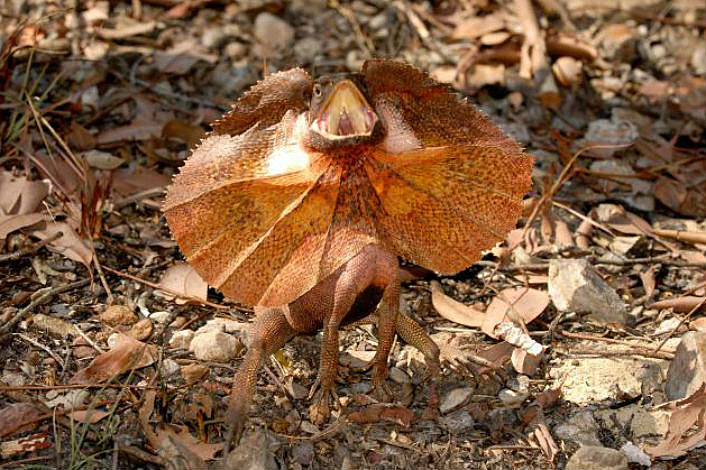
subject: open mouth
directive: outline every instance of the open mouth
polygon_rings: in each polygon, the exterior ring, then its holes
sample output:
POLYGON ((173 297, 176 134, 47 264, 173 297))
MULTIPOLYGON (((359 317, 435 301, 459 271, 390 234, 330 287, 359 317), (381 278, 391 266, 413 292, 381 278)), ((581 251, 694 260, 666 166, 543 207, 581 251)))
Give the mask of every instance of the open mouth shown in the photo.
POLYGON ((311 125, 311 129, 329 139, 337 139, 361 136, 370 136, 377 120, 377 116, 365 98, 353 82, 349 80, 344 80, 336 84, 330 95, 324 103, 311 125))

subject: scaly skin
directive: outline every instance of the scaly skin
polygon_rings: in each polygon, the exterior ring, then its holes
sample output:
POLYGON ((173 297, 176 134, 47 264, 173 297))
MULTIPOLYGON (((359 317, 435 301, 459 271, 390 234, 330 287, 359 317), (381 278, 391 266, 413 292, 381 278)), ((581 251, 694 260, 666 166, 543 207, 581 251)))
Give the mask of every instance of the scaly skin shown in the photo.
POLYGON ((432 378, 439 374, 438 348, 414 321, 398 312, 399 291, 398 256, 442 274, 454 274, 470 265, 514 227, 522 209, 522 197, 530 189, 532 158, 473 106, 458 98, 453 91, 412 66, 391 60, 375 59, 366 61, 360 73, 327 76, 314 80, 301 68, 271 74, 243 95, 224 118, 212 124, 214 131, 193 152, 168 190, 164 211, 173 234, 187 260, 208 283, 239 302, 257 306, 252 344, 235 379, 227 417, 231 425, 227 444, 236 444, 243 430, 260 363, 297 334, 324 330, 318 378, 312 392, 311 420, 325 422, 335 398, 339 327, 357 320, 377 310, 379 346, 371 365, 375 394, 387 399, 387 360, 395 332, 424 354, 432 378))
POLYGON ((406 341, 420 350, 426 358, 431 379, 435 379, 439 372, 439 349, 419 325, 407 316, 398 312, 399 296, 398 262, 396 257, 371 244, 335 273, 308 293, 285 307, 257 308, 256 320, 251 329, 251 343, 241 366, 234 379, 227 417, 229 428, 226 442, 230 445, 237 445, 244 428, 255 387, 257 372, 264 358, 280 349, 287 341, 297 334, 314 332, 324 327, 319 375, 312 390, 313 402, 310 408, 311 421, 319 424, 328 420, 330 413, 331 399, 336 397, 334 383, 336 377, 338 361, 338 332, 340 325, 351 323, 376 312, 378 317, 379 347, 371 363, 375 393, 389 399, 386 381, 388 374, 387 360, 393 342, 395 330, 406 341))

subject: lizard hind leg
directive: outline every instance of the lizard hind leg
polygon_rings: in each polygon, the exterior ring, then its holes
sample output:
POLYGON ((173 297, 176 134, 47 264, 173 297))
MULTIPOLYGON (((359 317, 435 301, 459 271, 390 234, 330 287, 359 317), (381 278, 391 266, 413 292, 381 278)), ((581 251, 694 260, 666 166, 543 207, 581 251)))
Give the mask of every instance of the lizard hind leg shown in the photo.
POLYGON ((417 322, 407 315, 399 313, 396 320, 396 330, 403 340, 417 349, 424 355, 426 362, 428 379, 434 382, 440 374, 439 347, 423 329, 417 322))
POLYGON ((233 387, 230 395, 228 409, 226 415, 226 422, 228 426, 225 444, 226 453, 239 444, 245 425, 250 405, 254 394, 258 371, 264 359, 273 354, 285 345, 296 333, 287 320, 284 310, 289 307, 285 307, 265 308, 260 310, 256 307, 256 319, 250 330, 251 339, 248 349, 241 365, 233 380, 233 387))

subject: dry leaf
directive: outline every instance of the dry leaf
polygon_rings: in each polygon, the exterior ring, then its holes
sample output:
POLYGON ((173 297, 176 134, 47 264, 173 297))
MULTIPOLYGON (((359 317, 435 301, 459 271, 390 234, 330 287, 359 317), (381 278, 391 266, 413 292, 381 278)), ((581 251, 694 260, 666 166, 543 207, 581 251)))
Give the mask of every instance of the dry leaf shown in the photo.
POLYGON ((171 440, 178 443, 181 447, 185 448, 194 455, 203 460, 211 460, 215 459, 215 455, 223 449, 224 443, 211 444, 200 441, 189 433, 187 427, 183 425, 160 425, 156 431, 156 447, 161 448, 165 440, 171 440))
POLYGON ((88 366, 78 371, 68 383, 75 384, 91 384, 103 382, 130 370, 137 369, 151 365, 157 356, 156 348, 136 340, 127 335, 120 333, 117 337, 115 346, 110 350, 95 357, 88 366))
POLYGON ((22 454, 52 447, 52 442, 46 434, 34 434, 29 436, 23 437, 15 440, 0 442, 0 457, 3 459, 7 459, 19 454, 22 454))
POLYGON ((184 141, 189 149, 193 148, 200 143, 206 133, 200 126, 196 126, 179 119, 172 119, 165 124, 162 130, 162 137, 167 138, 175 138, 184 141))
POLYGON ((661 442, 654 446, 648 446, 645 450, 651 457, 674 458, 684 455, 693 448, 706 444, 706 384, 702 384, 700 388, 690 396, 684 399, 670 402, 660 405, 659 409, 668 408, 672 411, 669 421, 669 428, 667 434, 661 442))
POLYGON ((519 348, 515 348, 512 353, 511 360, 514 368, 518 373, 530 376, 536 371, 541 361, 541 354, 536 356, 528 353, 526 350, 519 348))
MULTIPOLYGON (((650 305, 650 309, 672 309, 678 313, 687 313, 698 306, 698 305, 703 303, 706 298, 698 296, 680 296, 682 297, 671 298, 655 302, 650 305)), ((700 310, 706 310, 706 305, 705 303, 700 310)))
POLYGON ((408 427, 414 419, 414 413, 409 409, 403 406, 398 405, 378 404, 372 404, 359 411, 353 412, 348 415, 348 419, 352 422, 363 424, 375 423, 384 420, 393 422, 404 427, 408 427))
POLYGON ((28 403, 14 403, 6 406, 0 410, 0 422, 2 425, 0 428, 0 437, 5 437, 11 435, 16 432, 25 432, 37 425, 35 421, 46 413, 35 406, 28 403))
POLYGON ((0 243, 3 242, 8 235, 13 232, 20 229, 31 226, 45 220, 45 215, 38 213, 32 213, 30 214, 0 215, 0 243))
MULTIPOLYGON (((192 297, 204 300, 207 298, 207 284, 193 268, 186 263, 176 263, 166 270, 158 286, 165 288, 187 298, 177 298, 176 302, 183 305, 189 301, 188 297, 192 297)), ((160 290, 159 294, 168 299, 173 299, 174 295, 170 292, 161 292, 160 290)))
POLYGON ((0 214, 28 214, 36 211, 36 210, 47 195, 49 191, 49 186, 47 182, 43 181, 30 181, 24 176, 14 176, 11 172, 5 171, 0 171, 0 214))
POLYGON ((49 246, 54 251, 72 260, 83 263, 88 269, 93 259, 93 252, 89 247, 87 242, 80 238, 72 226, 65 222, 52 222, 47 224, 45 229, 32 231, 32 235, 42 239, 48 238, 53 236, 59 232, 63 235, 50 243, 49 246))
POLYGON ((438 313, 443 317, 455 323, 471 327, 479 327, 482 325, 485 313, 474 309, 453 299, 445 294, 442 289, 440 284, 436 281, 432 281, 430 285, 432 296, 431 295, 432 304, 438 313))
POLYGON ((492 337, 496 337, 495 332, 496 326, 507 319, 525 324, 529 323, 542 313, 549 304, 550 299, 547 292, 529 288, 520 287, 503 289, 493 300, 486 311, 484 320, 481 326, 482 331, 492 337))
POLYGON ((81 154, 82 156, 91 167, 103 170, 114 170, 121 166, 125 160, 110 153, 94 149, 81 154))

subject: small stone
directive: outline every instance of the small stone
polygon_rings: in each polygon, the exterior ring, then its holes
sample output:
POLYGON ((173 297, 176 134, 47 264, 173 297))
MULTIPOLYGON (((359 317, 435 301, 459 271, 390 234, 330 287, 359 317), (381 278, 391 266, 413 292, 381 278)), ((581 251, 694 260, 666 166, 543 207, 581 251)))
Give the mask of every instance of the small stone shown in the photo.
POLYGON ((210 330, 194 336, 189 346, 189 350, 192 351, 196 359, 207 361, 226 362, 236 357, 242 348, 241 342, 232 335, 220 331, 210 330))
POLYGON ((466 409, 460 409, 440 418, 441 423, 447 428, 450 433, 455 434, 460 433, 473 428, 475 421, 466 409))
POLYGON ((621 452, 616 450, 603 447, 593 446, 582 446, 570 458, 565 468, 567 470, 586 470, 590 469, 613 470, 628 470, 628 464, 626 456, 621 452))
POLYGON ((598 437, 599 427, 593 415, 590 411, 579 411, 570 418, 567 422, 557 425, 554 429, 554 434, 560 439, 570 442, 575 442, 585 446, 600 446, 601 443, 598 437))
MULTIPOLYGON (((615 121, 611 119, 598 119, 589 123, 588 128, 580 145, 608 145, 621 146, 632 144, 639 136, 637 125, 629 121, 615 121)), ((616 147, 608 148, 596 149, 597 153, 606 157, 609 157, 622 148, 616 147)))
POLYGON ((294 52, 299 64, 307 64, 313 62, 317 55, 321 54, 321 41, 313 37, 306 37, 296 42, 294 46, 294 52))
POLYGON ((294 461, 299 463, 299 464, 308 466, 311 465, 315 455, 315 451, 313 443, 309 441, 304 441, 293 446, 292 451, 292 457, 294 461))
POLYGON ((521 392, 525 393, 529 391, 530 381, 529 377, 525 375, 519 375, 512 378, 507 381, 507 386, 512 390, 517 392, 521 392))
POLYGON ((150 314, 149 317, 152 321, 156 323, 161 324, 165 323, 170 317, 171 316, 170 312, 164 311, 158 311, 150 314))
POLYGON ((374 31, 384 27, 388 25, 389 21, 389 16, 387 11, 382 11, 376 15, 371 18, 368 23, 369 28, 374 31))
POLYGON ((201 41, 202 45, 209 49, 213 48, 217 48, 224 44, 227 39, 228 39, 228 35, 225 30, 221 27, 209 27, 204 30, 201 37, 201 41))
POLYGON ((529 397, 529 392, 520 392, 508 389, 503 389, 498 393, 498 397, 507 407, 518 407, 529 397))
POLYGON ((210 330, 222 331, 231 334, 240 332, 249 327, 250 323, 221 317, 217 317, 207 321, 206 324, 198 329, 195 334, 197 335, 210 330))
POLYGON ((211 83, 216 86, 222 88, 222 92, 227 94, 236 93, 257 81, 257 76, 250 63, 246 59, 232 64, 227 61, 220 62, 213 70, 211 76, 211 83))
POLYGON ((188 349, 191 342, 195 335, 194 331, 186 329, 188 330, 180 330, 175 332, 170 339, 168 345, 172 348, 188 349))
POLYGON ((618 23, 606 25, 599 33, 596 38, 601 45, 604 52, 604 57, 609 60, 614 59, 618 62, 629 63, 634 59, 637 53, 636 44, 639 36, 634 26, 618 23))
POLYGON ((671 400, 681 399, 689 396, 695 392, 706 380, 706 332, 696 331, 691 331, 684 334, 669 367, 666 381, 665 390, 667 397, 671 400))
POLYGON ((107 307, 105 311, 100 316, 101 323, 114 327, 120 325, 131 325, 137 322, 138 318, 136 314, 128 307, 124 305, 112 305, 107 307))
POLYGON ((81 359, 95 356, 96 352, 87 342, 82 336, 78 336, 73 340, 72 347, 72 354, 75 359, 81 359))
POLYGON ((440 413, 445 414, 451 412, 464 404, 468 401, 474 392, 473 388, 467 387, 453 389, 445 395, 440 404, 440 413))
POLYGON ((224 49, 224 54, 233 60, 238 60, 244 57, 247 53, 247 47, 243 44, 239 42, 235 41, 236 42, 231 42, 226 45, 224 49))
POLYGON ((603 323, 617 323, 624 326, 629 320, 628 313, 622 300, 615 291, 605 282, 585 259, 555 259, 550 261, 549 270, 548 291, 552 301, 558 310, 582 313, 588 313, 591 319, 603 323))
POLYGON ((177 362, 171 359, 166 359, 162 362, 160 371, 162 376, 165 378, 171 378, 179 375, 181 368, 177 362))
POLYGON ((376 353, 375 351, 355 350, 348 350, 341 358, 341 364, 346 365, 354 369, 361 369, 367 367, 371 360, 372 360, 376 353))
POLYGON ((222 468, 250 470, 278 470, 279 466, 275 460, 273 453, 273 446, 269 443, 268 434, 257 428, 254 432, 246 434, 241 443, 224 458, 222 468))
POLYGON ((139 341, 143 341, 150 337, 153 331, 153 323, 148 317, 139 321, 132 326, 130 333, 132 337, 139 341))
POLYGON ((294 29, 288 23, 276 16, 267 12, 262 12, 256 18, 254 24, 254 35, 258 42, 267 49, 267 52, 274 52, 283 50, 291 45, 294 39, 294 29))
POLYGON ((208 372, 208 367, 197 364, 192 364, 181 367, 181 374, 183 378, 187 385, 191 385, 201 380, 208 372))
POLYGON ((397 367, 391 367, 389 375, 390 379, 399 384, 407 383, 411 382, 409 375, 401 369, 397 367))
POLYGON ((637 446, 631 442, 627 442, 620 449, 626 457, 629 462, 636 463, 644 467, 650 467, 652 463, 650 457, 641 449, 637 446))

